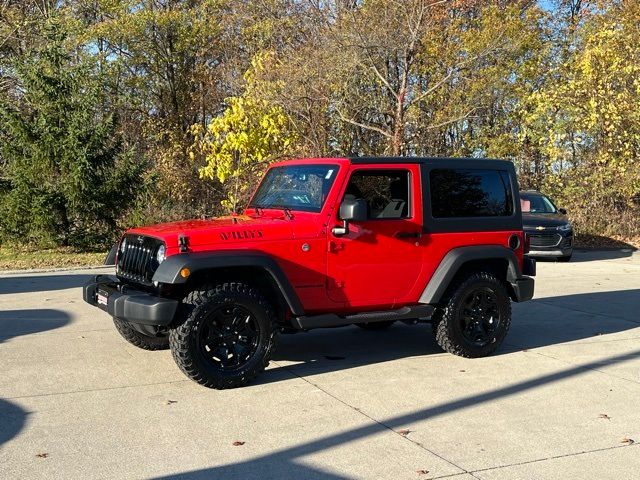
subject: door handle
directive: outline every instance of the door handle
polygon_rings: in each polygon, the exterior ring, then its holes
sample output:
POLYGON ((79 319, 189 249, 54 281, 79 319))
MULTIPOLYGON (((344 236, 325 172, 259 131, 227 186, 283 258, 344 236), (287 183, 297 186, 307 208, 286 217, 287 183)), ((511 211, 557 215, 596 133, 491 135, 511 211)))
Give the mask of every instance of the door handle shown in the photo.
POLYGON ((402 239, 417 239, 421 238, 422 233, 418 232, 414 232, 400 231, 401 232, 396 232, 394 235, 395 238, 402 239))

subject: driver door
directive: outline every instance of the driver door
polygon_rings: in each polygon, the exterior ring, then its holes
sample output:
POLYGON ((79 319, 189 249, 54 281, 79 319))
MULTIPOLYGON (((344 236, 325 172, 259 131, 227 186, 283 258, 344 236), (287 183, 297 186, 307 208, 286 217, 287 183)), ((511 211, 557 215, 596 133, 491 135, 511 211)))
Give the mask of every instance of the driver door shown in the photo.
MULTIPOLYGON (((341 193, 341 201, 345 198, 353 199, 362 198, 367 202, 368 211, 367 220, 360 222, 349 222, 349 233, 337 236, 328 228, 328 259, 327 263, 328 295, 333 301, 348 307, 387 307, 400 302, 406 298, 416 283, 422 267, 421 255, 422 221, 420 178, 419 165, 401 165, 352 165, 348 180, 341 193)), ((336 219, 336 226, 340 225, 340 220, 336 219)))

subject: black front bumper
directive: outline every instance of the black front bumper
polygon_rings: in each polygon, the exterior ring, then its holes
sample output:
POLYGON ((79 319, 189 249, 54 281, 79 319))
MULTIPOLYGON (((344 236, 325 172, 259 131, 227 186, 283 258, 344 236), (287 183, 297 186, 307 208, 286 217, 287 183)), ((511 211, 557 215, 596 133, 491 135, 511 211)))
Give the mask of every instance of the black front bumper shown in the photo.
POLYGON ((175 300, 160 297, 147 292, 136 290, 112 277, 100 275, 95 277, 85 284, 83 288, 83 298, 85 302, 97 307, 115 317, 137 324, 159 326, 167 326, 173 321, 179 302, 175 300))

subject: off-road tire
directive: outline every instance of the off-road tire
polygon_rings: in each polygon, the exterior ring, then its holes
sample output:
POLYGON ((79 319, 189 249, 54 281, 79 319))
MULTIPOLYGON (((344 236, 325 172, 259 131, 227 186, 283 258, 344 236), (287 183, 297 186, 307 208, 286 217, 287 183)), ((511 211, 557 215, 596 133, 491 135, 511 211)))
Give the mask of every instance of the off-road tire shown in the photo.
POLYGON ((243 386, 260 374, 268 365, 277 342, 276 316, 272 307, 259 291, 247 284, 234 282, 203 286, 189 293, 183 301, 178 315, 181 319, 180 323, 170 330, 169 341, 174 360, 183 373, 194 381, 208 388, 225 389, 243 386), (257 349, 243 366, 234 371, 223 372, 201 353, 200 329, 206 321, 207 315, 222 307, 229 307, 239 305, 253 315, 259 330, 257 349))
POLYGON ((355 324, 361 328, 365 330, 376 331, 385 330, 392 326, 395 322, 394 320, 389 321, 373 322, 359 323, 355 324))
POLYGON ((169 348, 169 340, 168 336, 159 336, 155 337, 146 335, 135 330, 127 321, 114 317, 113 319, 117 330, 123 338, 133 345, 142 349, 151 351, 160 350, 164 350, 169 348))
POLYGON ((457 282, 448 290, 441 306, 436 309, 432 318, 435 337, 438 344, 442 349, 455 355, 470 358, 476 358, 488 356, 500 346, 509 329, 511 321, 511 302, 503 282, 491 273, 485 272, 478 272, 467 275, 457 282), (463 302, 469 294, 478 289, 490 289, 495 296, 497 310, 499 314, 499 324, 494 333, 490 342, 485 345, 479 346, 466 339, 459 322, 463 302))

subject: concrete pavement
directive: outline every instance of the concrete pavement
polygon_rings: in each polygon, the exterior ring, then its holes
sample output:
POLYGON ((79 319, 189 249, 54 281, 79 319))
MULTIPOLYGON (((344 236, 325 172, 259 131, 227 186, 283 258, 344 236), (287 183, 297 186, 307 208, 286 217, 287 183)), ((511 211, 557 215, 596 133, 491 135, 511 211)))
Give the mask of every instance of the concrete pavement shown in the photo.
POLYGON ((352 327, 284 336, 268 371, 249 387, 227 391, 207 390, 187 380, 175 366, 168 351, 148 352, 134 348, 119 337, 107 315, 82 303, 80 286, 93 271, 0 275, 0 479, 26 478, 333 479, 564 479, 568 478, 633 479, 640 477, 640 255, 623 252, 577 252, 572 263, 539 262, 535 300, 514 307, 513 326, 502 349, 492 357, 471 361, 439 352, 428 327, 397 324, 385 332, 371 332, 352 327))

